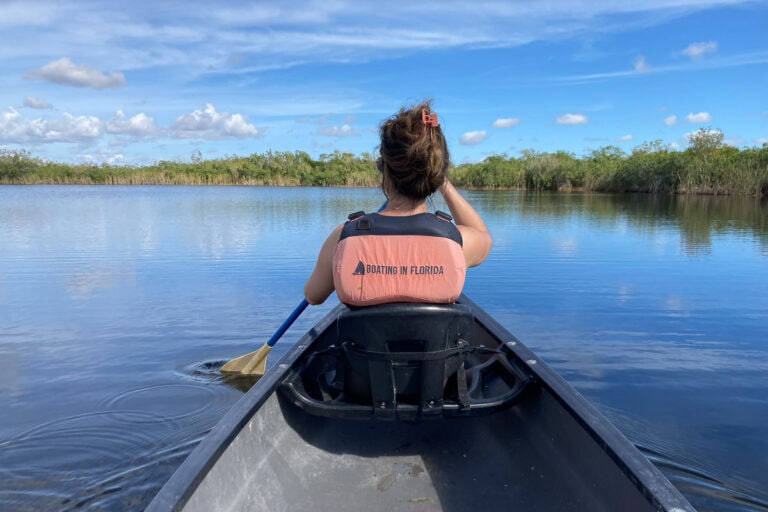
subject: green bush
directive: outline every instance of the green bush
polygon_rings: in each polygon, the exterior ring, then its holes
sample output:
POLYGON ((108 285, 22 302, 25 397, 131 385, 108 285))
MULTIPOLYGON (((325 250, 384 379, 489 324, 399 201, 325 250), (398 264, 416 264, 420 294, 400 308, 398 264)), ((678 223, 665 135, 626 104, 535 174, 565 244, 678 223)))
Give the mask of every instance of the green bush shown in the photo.
MULTIPOLYGON (((580 158, 563 151, 548 153, 525 149, 517 159, 506 154, 490 156, 480 162, 461 164, 450 169, 451 180, 459 187, 479 189, 508 189, 663 193, 768 195, 768 144, 758 148, 736 148, 724 144, 722 131, 703 129, 690 136, 690 146, 682 151, 676 151, 658 141, 640 144, 627 154, 617 147, 609 146, 594 150, 580 158)), ((0 149, 0 184, 150 184, 292 186, 335 186, 378 187, 382 181, 373 156, 366 153, 359 156, 337 151, 321 155, 315 160, 307 152, 270 152, 242 157, 233 156, 220 159, 204 160, 199 152, 193 154, 189 161, 160 161, 144 167, 101 165, 73 165, 44 161, 23 150, 0 149)))

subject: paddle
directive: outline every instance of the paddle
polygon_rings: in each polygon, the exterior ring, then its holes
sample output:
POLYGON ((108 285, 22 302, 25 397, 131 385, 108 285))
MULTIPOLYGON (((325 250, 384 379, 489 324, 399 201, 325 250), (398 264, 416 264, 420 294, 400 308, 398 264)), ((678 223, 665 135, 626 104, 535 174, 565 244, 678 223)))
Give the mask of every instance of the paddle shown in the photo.
POLYGON ((267 342, 258 350, 231 360, 221 367, 221 372, 229 374, 238 374, 252 376, 259 378, 264 375, 266 368, 267 356, 272 348, 281 337, 309 305, 305 298, 294 310, 267 342))

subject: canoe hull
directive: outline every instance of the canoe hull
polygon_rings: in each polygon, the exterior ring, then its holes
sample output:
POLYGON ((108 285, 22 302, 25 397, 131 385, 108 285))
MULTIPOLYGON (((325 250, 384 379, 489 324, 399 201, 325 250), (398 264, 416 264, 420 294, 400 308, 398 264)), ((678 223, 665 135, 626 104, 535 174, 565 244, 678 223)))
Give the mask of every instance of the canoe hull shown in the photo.
POLYGON ((485 510, 693 511, 692 507, 649 461, 568 384, 470 300, 463 298, 475 311, 479 333, 477 342, 502 347, 535 378, 535 385, 519 402, 492 414, 416 422, 349 419, 317 416, 294 404, 289 395, 277 391, 301 356, 322 340, 334 322, 334 311, 305 336, 279 364, 254 386, 191 455, 151 504, 149 510, 213 511, 220 510, 446 511, 485 510))

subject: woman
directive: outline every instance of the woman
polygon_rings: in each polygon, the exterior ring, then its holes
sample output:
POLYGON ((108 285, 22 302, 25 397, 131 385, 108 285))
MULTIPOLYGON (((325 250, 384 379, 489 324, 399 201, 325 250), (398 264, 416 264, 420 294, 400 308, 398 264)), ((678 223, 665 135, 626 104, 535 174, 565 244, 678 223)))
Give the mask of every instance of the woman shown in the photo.
POLYGON ((361 306, 391 302, 454 302, 461 292, 466 268, 478 265, 486 259, 492 246, 492 238, 483 220, 448 180, 449 152, 436 114, 431 113, 431 102, 425 102, 409 109, 403 109, 380 126, 380 155, 377 166, 382 175, 382 189, 387 199, 386 207, 377 214, 350 217, 350 221, 337 227, 327 238, 320 251, 315 268, 305 286, 305 297, 310 304, 322 304, 335 289, 341 301, 350 305, 361 306), (450 217, 439 212, 435 215, 428 213, 427 200, 436 190, 442 194, 455 224, 447 221, 450 217))

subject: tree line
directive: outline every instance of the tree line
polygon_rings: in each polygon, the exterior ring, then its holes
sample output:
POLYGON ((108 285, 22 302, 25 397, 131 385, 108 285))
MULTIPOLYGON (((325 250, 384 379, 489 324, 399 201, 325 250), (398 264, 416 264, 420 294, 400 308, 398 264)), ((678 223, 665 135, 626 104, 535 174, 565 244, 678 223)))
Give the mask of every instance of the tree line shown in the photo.
MULTIPOLYGON (((456 165, 450 171, 451 179, 458 187, 478 189, 513 189, 528 190, 713 194, 768 196, 768 143, 761 147, 738 148, 725 144, 722 132, 702 128, 690 137, 690 146, 683 150, 675 150, 657 141, 641 144, 627 153, 615 146, 606 146, 579 157, 565 151, 547 152, 525 150, 516 158, 504 154, 487 157, 481 162, 456 165)), ((278 152, 204 160, 198 151, 187 161, 160 161, 142 167, 101 164, 72 165, 42 160, 25 150, 0 149, 0 184, 67 184, 311 186, 378 187, 381 180, 372 154, 355 155, 337 151, 314 158, 304 151, 278 152)))

